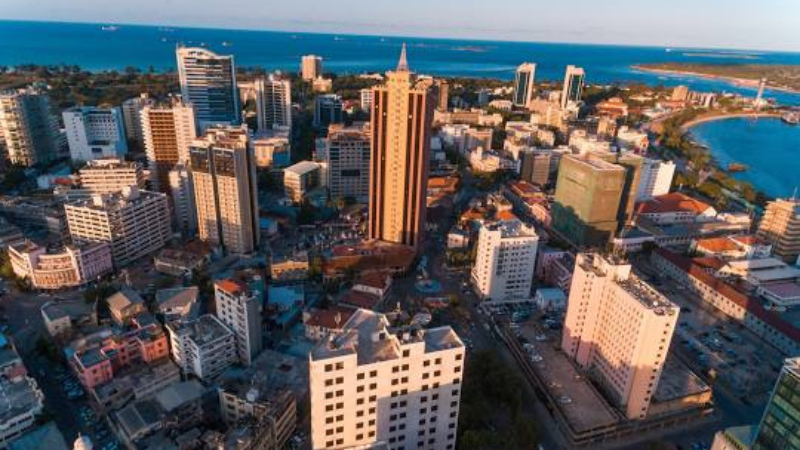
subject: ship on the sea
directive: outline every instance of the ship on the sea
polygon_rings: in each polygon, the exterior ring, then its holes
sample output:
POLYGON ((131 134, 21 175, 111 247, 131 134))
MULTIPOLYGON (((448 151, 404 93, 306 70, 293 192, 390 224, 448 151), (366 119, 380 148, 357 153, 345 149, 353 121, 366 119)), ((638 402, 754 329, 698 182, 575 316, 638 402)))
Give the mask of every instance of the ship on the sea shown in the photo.
POLYGON ((748 166, 746 164, 738 163, 734 162, 727 165, 727 171, 733 173, 744 172, 748 170, 748 166))
POLYGON ((800 113, 796 112, 786 112, 788 113, 784 113, 781 117, 781 120, 786 123, 792 125, 797 125, 800 121, 800 113))
POLYGON ((112 25, 101 26, 102 31, 108 31, 113 32, 118 30, 119 28, 118 26, 112 25))

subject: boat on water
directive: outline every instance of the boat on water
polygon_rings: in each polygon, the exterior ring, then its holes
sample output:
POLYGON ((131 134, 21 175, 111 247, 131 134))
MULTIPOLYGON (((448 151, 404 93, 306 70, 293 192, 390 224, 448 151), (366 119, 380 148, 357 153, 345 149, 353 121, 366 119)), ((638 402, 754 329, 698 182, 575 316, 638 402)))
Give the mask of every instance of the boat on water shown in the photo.
POLYGON ((728 164, 727 169, 728 172, 735 173, 744 172, 748 170, 748 166, 744 164, 735 162, 733 163, 728 164))
POLYGON ((788 113, 784 113, 781 117, 781 120, 785 123, 792 125, 797 125, 800 121, 800 113, 796 112, 786 112, 788 113))
POLYGON ((116 31, 120 28, 117 26, 111 25, 101 26, 102 31, 109 31, 111 32, 116 31))
POLYGON ((227 41, 223 41, 222 44, 222 46, 227 47, 229 47, 233 45, 231 42, 227 41))

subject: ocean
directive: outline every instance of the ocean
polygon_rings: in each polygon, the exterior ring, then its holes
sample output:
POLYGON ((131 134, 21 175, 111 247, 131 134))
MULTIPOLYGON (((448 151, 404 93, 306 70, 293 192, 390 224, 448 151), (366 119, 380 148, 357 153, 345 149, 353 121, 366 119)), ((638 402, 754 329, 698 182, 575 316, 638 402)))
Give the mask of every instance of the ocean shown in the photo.
MULTIPOLYGON (((104 31, 102 24, 0 21, 0 65, 10 66, 28 63, 78 65, 91 71, 118 70, 131 66, 146 70, 151 67, 158 71, 175 69, 174 48, 179 44, 205 46, 215 51, 235 54, 237 66, 260 66, 269 70, 298 71, 300 55, 312 53, 323 56, 325 71, 344 74, 386 71, 396 64, 401 43, 407 42, 410 65, 418 73, 446 76, 489 77, 512 80, 515 67, 526 60, 537 63, 536 80, 562 80, 566 64, 585 67, 588 82, 598 84, 637 82, 670 86, 685 84, 694 90, 735 92, 755 97, 755 89, 736 86, 724 81, 640 72, 630 68, 634 64, 665 62, 682 62, 800 64, 800 53, 732 51, 653 47, 411 38, 192 28, 120 25, 116 31, 104 31)), ((785 104, 800 105, 800 94, 767 91, 766 96, 785 104)))
POLYGON ((691 128, 691 133, 696 141, 709 147, 710 151, 723 168, 734 161, 745 164, 750 168, 746 171, 734 175, 738 179, 749 181, 758 189, 773 197, 786 197, 791 196, 795 188, 800 188, 800 126, 786 124, 776 118, 745 119, 739 118, 732 118, 703 123, 691 128))

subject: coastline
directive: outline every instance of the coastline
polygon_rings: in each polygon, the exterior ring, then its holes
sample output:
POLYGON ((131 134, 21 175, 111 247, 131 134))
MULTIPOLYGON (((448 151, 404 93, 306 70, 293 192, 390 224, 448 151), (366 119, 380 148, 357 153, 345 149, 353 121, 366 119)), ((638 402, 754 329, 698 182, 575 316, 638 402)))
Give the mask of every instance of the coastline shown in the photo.
MULTIPOLYGON (((759 80, 746 78, 740 78, 728 76, 708 74, 698 72, 652 68, 639 65, 631 65, 631 69, 654 74, 689 76, 701 78, 728 82, 738 87, 758 88, 759 80)), ((767 84, 766 88, 771 90, 793 94, 800 94, 800 90, 767 84)))
POLYGON ((694 119, 681 125, 681 131, 688 132, 693 127, 700 124, 715 121, 740 118, 773 118, 780 119, 782 114, 774 113, 729 113, 727 114, 719 114, 703 116, 694 119))

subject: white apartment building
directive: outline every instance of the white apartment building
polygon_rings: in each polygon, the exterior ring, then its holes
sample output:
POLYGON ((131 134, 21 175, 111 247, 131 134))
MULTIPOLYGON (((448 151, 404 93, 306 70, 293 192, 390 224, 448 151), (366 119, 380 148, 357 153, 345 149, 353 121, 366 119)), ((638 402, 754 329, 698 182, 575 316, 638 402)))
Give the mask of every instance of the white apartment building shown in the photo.
POLYGON ((631 265, 617 262, 593 254, 578 254, 572 279, 562 339, 562 349, 583 369, 589 372, 630 420, 640 420, 646 417, 650 402, 656 390, 679 314, 679 308, 658 292, 631 272, 631 265))
POLYGON ((270 74, 268 78, 260 78, 254 81, 255 100, 257 113, 257 128, 260 132, 277 129, 291 129, 292 125, 292 113, 291 84, 288 79, 282 79, 270 74))
POLYGON ((523 108, 527 107, 532 99, 533 94, 535 89, 534 84, 536 64, 532 63, 524 63, 517 67, 515 74, 513 101, 513 105, 523 108))
POLYGON ((286 195, 294 202, 299 203, 309 191, 319 186, 321 182, 321 169, 320 164, 310 161, 302 161, 284 169, 284 187, 286 195))
POLYGON ((141 113, 144 107, 155 104, 155 100, 149 97, 148 93, 143 93, 139 96, 123 101, 121 107, 123 117, 126 136, 128 140, 136 141, 139 145, 143 145, 143 135, 141 113))
POLYGON ((239 360, 244 366, 249 366, 262 349, 261 314, 261 306, 260 293, 252 290, 243 284, 231 279, 225 279, 214 282, 216 316, 234 332, 239 360))
POLYGON ((118 158, 110 158, 108 159, 98 159, 91 161, 84 167, 79 170, 80 183, 83 189, 92 194, 107 194, 119 192, 128 187, 133 186, 140 188, 145 188, 145 177, 141 165, 135 162, 122 161, 118 158))
POLYGON ((154 192, 139 190, 136 186, 131 186, 118 193, 96 195, 88 199, 82 199, 64 206, 68 228, 74 244, 79 245, 84 243, 105 242, 110 243, 115 266, 120 267, 161 249, 169 238, 171 233, 170 215, 166 195, 154 192))
POLYGON ((4 144, 6 154, 10 162, 25 166, 31 166, 38 163, 50 161, 60 156, 60 139, 57 119, 52 113, 49 97, 44 91, 31 87, 22 89, 0 92, 0 144, 4 144))
POLYGON ((176 229, 186 236, 194 235, 197 230, 197 218, 193 187, 190 168, 182 162, 175 165, 168 173, 169 180, 170 196, 176 229))
POLYGON ((226 369, 237 361, 236 343, 234 333, 215 316, 206 314, 190 322, 176 321, 168 323, 166 327, 170 337, 171 353, 174 361, 181 369, 184 374, 192 374, 204 381, 214 379, 226 369))
POLYGON ((185 103, 178 97, 173 97, 169 103, 161 105, 152 105, 144 107, 141 112, 141 125, 145 150, 147 156, 148 166, 151 172, 151 179, 156 189, 162 192, 168 192, 169 172, 178 162, 188 162, 190 145, 197 135, 194 110, 191 105, 185 103))
POLYGON ((371 149, 369 126, 365 124, 361 126, 344 127, 337 125, 332 125, 328 132, 325 156, 327 180, 330 196, 333 199, 350 197, 359 202, 366 203, 368 199, 371 149))
POLYGON ((319 77, 321 77, 323 73, 323 61, 322 57, 314 55, 303 55, 301 61, 301 76, 304 81, 312 81, 319 77))
POLYGON ((128 152, 122 115, 120 108, 74 107, 63 112, 63 117, 70 154, 72 160, 86 162, 103 158, 121 158, 128 152))
POLYGON ((372 106, 373 98, 372 88, 365 88, 360 90, 360 106, 361 110, 366 111, 370 111, 372 106))
POLYGON ((380 448, 395 449, 410 448, 430 450, 450 450, 455 448, 462 385, 465 348, 457 334, 449 327, 426 329, 412 328, 392 329, 385 315, 359 308, 345 323, 341 332, 330 336, 315 347, 309 355, 311 411, 311 440, 313 449, 365 449, 380 448))
POLYGON ((219 55, 205 48, 177 47, 176 54, 180 87, 183 100, 192 105, 195 111, 195 116, 199 128, 204 129, 211 125, 234 125, 239 123, 241 114, 239 102, 239 95, 236 82, 236 75, 234 59, 233 55, 219 55))
POLYGON ((535 268, 539 238, 534 229, 518 220, 509 220, 482 225, 479 231, 476 261, 473 267, 471 276, 474 287, 482 298, 494 301, 519 300, 527 300, 531 298, 531 286, 535 268))
POLYGON ((648 158, 644 158, 640 174, 640 182, 637 190, 636 201, 647 201, 659 196, 669 193, 676 168, 676 165, 672 162, 648 158))

